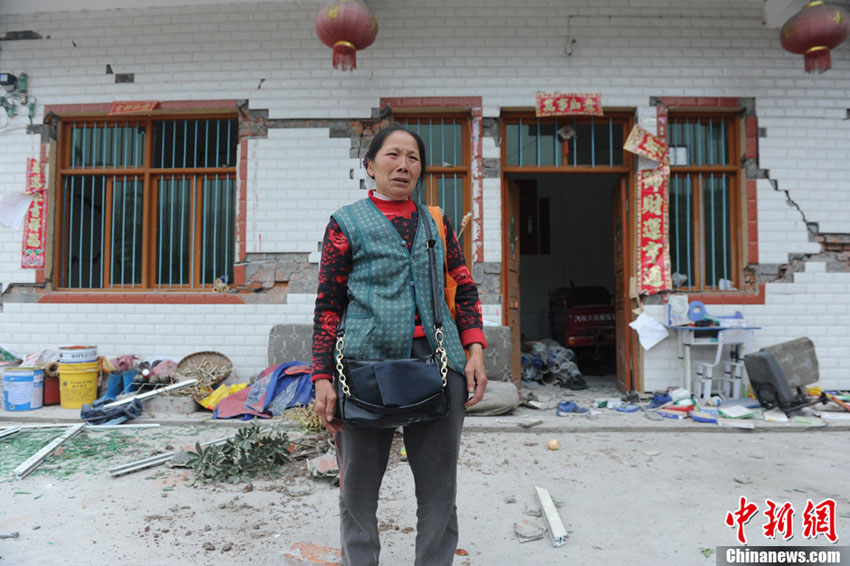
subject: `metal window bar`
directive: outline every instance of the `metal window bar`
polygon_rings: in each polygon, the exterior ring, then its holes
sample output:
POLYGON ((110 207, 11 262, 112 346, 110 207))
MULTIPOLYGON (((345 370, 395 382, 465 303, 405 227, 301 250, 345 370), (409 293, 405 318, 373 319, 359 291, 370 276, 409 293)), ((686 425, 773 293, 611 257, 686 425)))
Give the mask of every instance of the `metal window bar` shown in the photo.
POLYGON ((193 176, 191 198, 191 208, 190 206, 191 214, 191 250, 192 250, 190 266, 190 279, 194 281, 195 268, 197 259, 195 254, 196 234, 196 219, 197 215, 194 213, 196 204, 198 176, 193 176))
POLYGON ((72 224, 74 216, 74 207, 75 185, 76 177, 71 177, 71 190, 68 199, 68 205, 69 211, 68 218, 69 222, 66 231, 66 243, 68 251, 67 256, 67 276, 66 285, 71 286, 72 272, 71 272, 73 263, 72 260, 72 242, 71 238, 72 230, 72 224))
POLYGON ((517 132, 517 145, 519 145, 519 164, 521 168, 525 164, 522 159, 522 118, 519 118, 519 129, 517 132))
POLYGON ((690 286, 695 286, 692 270, 691 251, 691 240, 692 236, 691 225, 691 195, 693 191, 690 174, 687 174, 686 179, 686 185, 685 198, 686 196, 685 232, 687 240, 686 252, 687 272, 687 280, 690 286))
POLYGON ((573 167, 577 166, 577 140, 578 136, 577 131, 577 121, 574 117, 573 122, 573 130, 574 134, 572 140, 573 138, 573 149, 572 153, 573 159, 573 167))
POLYGON ((724 239, 724 243, 722 251, 723 253, 723 275, 724 279, 729 279, 729 274, 728 272, 729 264, 727 252, 729 246, 727 240, 728 229, 727 226, 727 192, 726 175, 721 176, 721 186, 722 206, 723 214, 721 215, 722 223, 722 232, 724 239))
POLYGON ((595 167, 595 148, 596 150, 595 143, 595 125, 594 120, 592 117, 590 120, 591 144, 590 142, 591 156, 591 167, 595 167))
POLYGON ((536 125, 536 154, 537 166, 540 167, 541 165, 541 138, 540 140, 541 133, 540 120, 538 117, 536 125))
POLYGON ((561 143, 558 135, 559 127, 559 122, 557 116, 555 119, 554 133, 555 131, 554 137, 555 137, 553 146, 554 150, 554 162, 556 167, 558 167, 562 164, 560 163, 561 151, 561 143))
POLYGON ((717 286, 716 269, 716 240, 715 197, 714 175, 712 173, 709 177, 710 181, 709 193, 710 197, 710 238, 711 260, 711 286, 717 286))
POLYGON ((613 167, 613 157, 614 153, 613 144, 613 119, 609 117, 608 121, 609 123, 609 167, 613 167))
POLYGON ((157 233, 158 237, 157 268, 157 285, 162 286, 162 246, 163 232, 161 227, 164 209, 164 191, 163 187, 164 181, 160 179, 158 186, 158 224, 158 228, 157 233))

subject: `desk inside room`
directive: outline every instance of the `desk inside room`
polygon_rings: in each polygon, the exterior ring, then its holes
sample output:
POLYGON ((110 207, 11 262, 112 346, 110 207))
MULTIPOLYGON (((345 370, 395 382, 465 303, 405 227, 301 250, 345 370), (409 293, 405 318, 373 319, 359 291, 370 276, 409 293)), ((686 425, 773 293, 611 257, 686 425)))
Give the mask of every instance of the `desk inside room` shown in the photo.
MULTIPOLYGON (((692 364, 691 347, 711 347, 718 348, 720 333, 728 331, 746 331, 751 334, 762 327, 752 326, 687 326, 667 326, 667 330, 674 331, 677 337, 679 359, 683 362, 683 370, 681 387, 692 392, 692 364)), ((739 352, 741 360, 745 352, 739 352)))

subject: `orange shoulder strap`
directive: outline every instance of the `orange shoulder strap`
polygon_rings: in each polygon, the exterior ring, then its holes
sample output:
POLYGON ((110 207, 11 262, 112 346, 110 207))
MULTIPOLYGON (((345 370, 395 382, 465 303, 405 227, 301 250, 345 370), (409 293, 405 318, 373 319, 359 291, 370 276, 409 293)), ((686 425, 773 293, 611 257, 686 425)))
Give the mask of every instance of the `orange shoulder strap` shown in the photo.
MULTIPOLYGON (((457 283, 448 272, 447 263, 444 263, 445 279, 445 292, 446 300, 453 318, 456 314, 455 295, 456 295, 457 283)), ((434 219, 438 227, 444 246, 444 254, 445 258, 444 262, 447 262, 447 257, 448 253, 446 239, 447 238, 445 226, 443 222, 443 217, 442 210, 437 206, 429 206, 428 208, 431 215, 434 219)))

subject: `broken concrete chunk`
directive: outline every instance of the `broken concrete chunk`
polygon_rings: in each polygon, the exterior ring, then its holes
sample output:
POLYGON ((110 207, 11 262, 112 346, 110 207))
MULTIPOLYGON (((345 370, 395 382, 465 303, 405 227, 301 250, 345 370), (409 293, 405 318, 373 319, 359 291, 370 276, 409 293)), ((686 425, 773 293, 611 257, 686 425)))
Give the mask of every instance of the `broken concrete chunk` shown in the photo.
POLYGON ((339 469, 335 453, 328 453, 317 457, 307 461, 308 470, 314 479, 318 479, 333 478, 339 476, 339 469))
POLYGON ((546 528, 538 522, 529 520, 524 520, 519 522, 514 523, 515 532, 517 539, 520 543, 528 542, 541 539, 545 536, 546 528))

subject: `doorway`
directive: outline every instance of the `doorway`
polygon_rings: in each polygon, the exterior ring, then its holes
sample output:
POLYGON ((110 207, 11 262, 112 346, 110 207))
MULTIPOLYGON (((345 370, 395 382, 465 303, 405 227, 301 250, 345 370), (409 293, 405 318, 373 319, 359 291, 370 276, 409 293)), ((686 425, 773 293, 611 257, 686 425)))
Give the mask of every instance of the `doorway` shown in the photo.
POLYGON ((519 219, 517 230, 519 239, 520 333, 523 344, 552 340, 570 350, 583 379, 616 385, 617 367, 616 363, 614 237, 611 188, 619 183, 622 175, 615 173, 591 174, 512 174, 507 176, 517 186, 519 193, 519 219))
MULTIPOLYGON (((566 347, 582 367, 581 376, 612 382, 621 392, 639 388, 639 367, 632 359, 636 349, 628 324, 633 316, 629 274, 633 266, 628 203, 632 195, 633 156, 621 148, 633 124, 633 114, 622 112, 607 113, 601 118, 537 118, 524 112, 503 113, 501 128, 502 188, 503 321, 510 328, 513 343, 512 378, 517 383, 534 369, 529 367, 529 347, 565 354, 566 347), (542 348, 540 341, 546 341, 551 347, 542 348)), ((566 381, 562 373, 557 377, 563 385, 566 381)))

